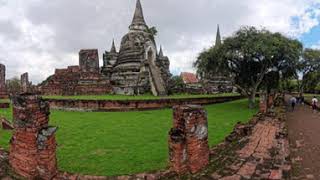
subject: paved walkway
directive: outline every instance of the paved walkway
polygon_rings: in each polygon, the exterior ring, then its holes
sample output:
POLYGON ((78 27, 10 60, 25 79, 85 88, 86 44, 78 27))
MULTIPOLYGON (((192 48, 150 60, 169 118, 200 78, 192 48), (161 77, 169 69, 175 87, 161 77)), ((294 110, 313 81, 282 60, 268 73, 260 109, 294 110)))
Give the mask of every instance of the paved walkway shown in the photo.
POLYGON ((299 105, 292 113, 289 109, 287 113, 289 137, 291 149, 293 165, 293 179, 320 179, 320 113, 313 113, 311 107, 307 106, 299 105))

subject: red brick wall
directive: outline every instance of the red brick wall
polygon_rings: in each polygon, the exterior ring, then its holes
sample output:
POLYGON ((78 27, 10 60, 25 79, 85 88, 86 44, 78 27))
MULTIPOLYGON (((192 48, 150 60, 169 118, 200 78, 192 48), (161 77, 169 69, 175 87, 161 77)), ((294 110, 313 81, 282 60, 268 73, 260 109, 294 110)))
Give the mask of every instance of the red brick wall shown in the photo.
POLYGON ((201 98, 197 98, 175 99, 169 99, 147 100, 85 100, 51 99, 47 99, 50 105, 50 108, 55 109, 73 110, 86 111, 120 111, 143 110, 158 109, 165 108, 169 108, 178 105, 193 104, 202 105, 220 103, 236 100, 244 98, 243 96, 232 96, 230 97, 223 97, 201 98))
POLYGON ((29 94, 24 94, 13 97, 13 121, 14 129, 12 138, 10 142, 10 146, 9 163, 15 173, 25 178, 30 179, 38 178, 43 179, 50 179, 57 174, 57 162, 55 153, 56 149, 55 132, 57 128, 48 126, 49 118, 49 105, 38 96, 29 94))
POLYGON ((69 67, 68 69, 62 70, 56 70, 56 73, 43 85, 39 89, 42 95, 93 95, 106 94, 112 92, 112 88, 109 80, 104 79, 101 74, 97 73, 89 72, 79 72, 76 67, 69 67))
POLYGON ((0 103, 0 109, 6 109, 10 107, 10 104, 8 103, 0 103))
POLYGON ((208 131, 207 114, 203 107, 194 105, 185 105, 183 106, 175 106, 173 109, 174 118, 173 127, 170 132, 169 141, 169 152, 171 169, 179 174, 187 172, 196 173, 209 164, 209 154, 208 135, 208 131))

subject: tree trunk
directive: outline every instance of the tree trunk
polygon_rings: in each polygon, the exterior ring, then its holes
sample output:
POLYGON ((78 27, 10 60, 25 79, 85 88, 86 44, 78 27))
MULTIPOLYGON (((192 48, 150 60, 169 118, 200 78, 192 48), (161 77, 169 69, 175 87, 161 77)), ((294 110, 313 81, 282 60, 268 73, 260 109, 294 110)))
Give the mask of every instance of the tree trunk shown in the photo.
POLYGON ((256 92, 252 92, 248 97, 249 104, 249 108, 252 109, 254 109, 256 106, 255 101, 256 103, 255 99, 256 101, 256 92))

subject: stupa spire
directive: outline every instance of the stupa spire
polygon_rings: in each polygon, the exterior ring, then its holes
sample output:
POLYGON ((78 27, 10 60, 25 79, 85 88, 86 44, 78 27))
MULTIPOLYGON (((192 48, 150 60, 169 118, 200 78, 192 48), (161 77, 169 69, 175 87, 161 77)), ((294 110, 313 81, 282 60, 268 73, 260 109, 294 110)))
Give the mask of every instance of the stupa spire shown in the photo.
POLYGON ((114 40, 113 38, 112 46, 110 52, 111 53, 116 53, 116 49, 115 45, 114 40))
POLYGON ((163 53, 162 46, 160 46, 159 55, 159 57, 163 57, 163 53))
POLYGON ((220 28, 218 23, 217 32, 215 46, 220 46, 221 45, 221 41, 220 28))
POLYGON ((130 29, 134 29, 136 28, 141 29, 141 27, 144 28, 148 27, 147 26, 144 18, 142 6, 140 0, 137 0, 136 4, 136 8, 134 14, 134 15, 131 25, 130 24, 130 29))

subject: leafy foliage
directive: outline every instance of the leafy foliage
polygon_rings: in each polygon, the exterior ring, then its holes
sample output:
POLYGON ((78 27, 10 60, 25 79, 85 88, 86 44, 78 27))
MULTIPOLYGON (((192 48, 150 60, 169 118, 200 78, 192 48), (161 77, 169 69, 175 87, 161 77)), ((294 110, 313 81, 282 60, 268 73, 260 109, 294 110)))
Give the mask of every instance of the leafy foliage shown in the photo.
POLYGON ((265 29, 259 30, 254 27, 243 27, 232 36, 225 39, 223 44, 218 47, 213 47, 201 53, 200 54, 195 64, 199 74, 224 72, 231 73, 234 78, 234 83, 243 94, 249 97, 249 107, 254 107, 254 99, 259 87, 265 83, 265 87, 274 83, 279 84, 279 78, 289 78, 296 75, 296 68, 302 52, 302 45, 299 41, 288 38, 278 33, 273 33, 265 29), (269 82, 275 76, 277 77, 277 81, 269 82), (271 75, 271 78, 266 77, 271 75))
POLYGON ((153 27, 148 28, 147 31, 149 33, 153 35, 151 36, 157 36, 158 31, 157 31, 156 27, 153 26, 153 27))
POLYGON ((300 60, 298 66, 298 70, 302 75, 302 79, 299 84, 299 90, 300 92, 304 92, 305 90, 310 91, 314 90, 318 83, 320 83, 320 79, 319 81, 320 75, 319 73, 320 69, 320 50, 312 49, 304 49, 303 56, 300 60))

